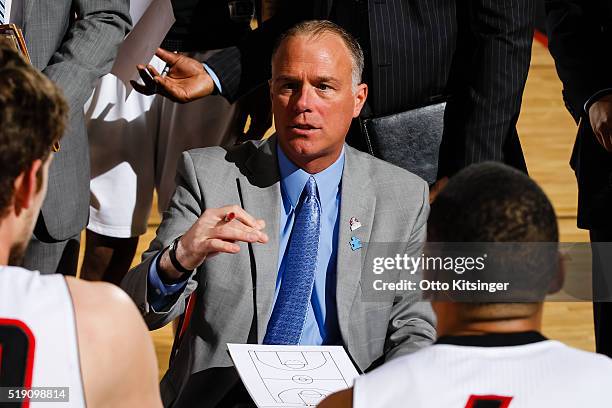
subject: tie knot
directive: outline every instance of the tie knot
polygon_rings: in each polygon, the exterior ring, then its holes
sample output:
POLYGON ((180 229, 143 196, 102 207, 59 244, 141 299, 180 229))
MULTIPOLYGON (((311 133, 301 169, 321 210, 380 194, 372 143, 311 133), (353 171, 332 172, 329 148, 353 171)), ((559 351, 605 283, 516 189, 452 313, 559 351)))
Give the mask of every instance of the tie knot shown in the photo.
POLYGON ((304 198, 316 198, 317 187, 315 178, 312 176, 310 176, 304 188, 304 198))

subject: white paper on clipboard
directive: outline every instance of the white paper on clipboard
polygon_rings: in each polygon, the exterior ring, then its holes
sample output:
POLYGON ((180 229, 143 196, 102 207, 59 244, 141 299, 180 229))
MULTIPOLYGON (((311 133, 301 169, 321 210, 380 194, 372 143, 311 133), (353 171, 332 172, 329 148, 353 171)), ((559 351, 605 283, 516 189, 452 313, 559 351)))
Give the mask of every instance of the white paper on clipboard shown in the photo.
POLYGON ((132 21, 132 25, 135 26, 154 0, 130 0, 130 14, 132 21))
MULTIPOLYGON (((138 21, 123 42, 119 50, 113 67, 111 73, 121 80, 130 91, 131 89, 130 80, 135 80, 139 77, 136 67, 137 64, 148 64, 154 55, 156 50, 162 42, 175 21, 171 0, 152 0, 138 21)), ((141 12, 147 0, 139 5, 134 12, 141 12)))
POLYGON ((349 388, 353 385, 354 379, 358 377, 358 373, 342 346, 285 346, 242 344, 228 344, 228 348, 235 366, 245 386, 254 402, 259 408, 308 407, 315 406, 326 397, 334 392, 349 388))

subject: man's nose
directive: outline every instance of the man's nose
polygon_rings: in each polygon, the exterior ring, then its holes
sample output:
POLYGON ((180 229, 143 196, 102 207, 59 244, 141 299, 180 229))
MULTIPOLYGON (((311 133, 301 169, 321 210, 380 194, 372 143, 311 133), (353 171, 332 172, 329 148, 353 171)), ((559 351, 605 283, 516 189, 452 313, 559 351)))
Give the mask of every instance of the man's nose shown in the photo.
POLYGON ((296 94, 294 94, 294 107, 297 113, 307 112, 311 112, 313 99, 313 92, 312 87, 306 86, 301 86, 296 94))

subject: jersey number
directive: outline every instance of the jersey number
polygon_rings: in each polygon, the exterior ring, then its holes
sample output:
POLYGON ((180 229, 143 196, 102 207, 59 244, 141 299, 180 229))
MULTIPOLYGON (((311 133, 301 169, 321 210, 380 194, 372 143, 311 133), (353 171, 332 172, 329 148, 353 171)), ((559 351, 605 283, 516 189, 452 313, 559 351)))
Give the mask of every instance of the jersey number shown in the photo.
POLYGON ((513 397, 504 396, 490 395, 471 395, 465 407, 466 408, 508 408, 513 397))
MULTIPOLYGON (((19 320, 5 319, 0 319, 0 387, 31 387, 32 379, 34 357, 35 343, 33 333, 26 324, 19 320)), ((21 406, 25 408, 29 406, 29 401, 26 400, 21 406)))

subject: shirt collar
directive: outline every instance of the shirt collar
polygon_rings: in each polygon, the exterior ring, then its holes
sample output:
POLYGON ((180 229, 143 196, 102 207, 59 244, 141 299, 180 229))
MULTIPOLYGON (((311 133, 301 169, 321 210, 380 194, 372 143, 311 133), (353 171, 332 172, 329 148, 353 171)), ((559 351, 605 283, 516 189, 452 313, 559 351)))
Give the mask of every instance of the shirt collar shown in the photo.
POLYGON ((440 337, 435 344, 446 344, 463 346, 486 347, 499 347, 524 345, 547 340, 548 339, 538 332, 534 331, 529 331, 525 332, 503 333, 493 333, 482 335, 445 336, 440 337))
MULTIPOLYGON (((298 167, 290 161, 277 143, 277 152, 280 176, 281 176, 281 187, 285 192, 290 202, 291 207, 296 208, 301 194, 307 181, 311 174, 298 167)), ((342 177, 345 158, 345 151, 343 146, 341 154, 333 164, 324 170, 313 175, 317 184, 320 202, 322 206, 336 197, 338 187, 342 177)))

